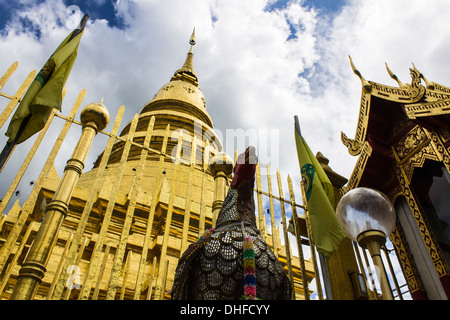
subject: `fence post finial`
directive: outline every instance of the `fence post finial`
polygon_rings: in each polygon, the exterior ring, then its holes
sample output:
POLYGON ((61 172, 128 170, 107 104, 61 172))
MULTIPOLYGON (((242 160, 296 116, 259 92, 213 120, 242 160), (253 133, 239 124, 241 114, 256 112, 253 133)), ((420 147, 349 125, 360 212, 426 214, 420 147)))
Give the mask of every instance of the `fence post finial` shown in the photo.
POLYGON ((32 299, 38 285, 44 277, 46 270, 46 264, 56 242, 62 222, 67 212, 69 203, 79 177, 84 167, 84 162, 91 146, 94 138, 98 132, 106 127, 109 121, 109 115, 108 111, 104 105, 100 103, 93 103, 86 106, 81 113, 81 120, 83 127, 81 136, 75 148, 71 158, 67 162, 66 166, 64 170, 64 174, 52 200, 46 209, 46 216, 40 227, 38 233, 20 270, 16 285, 11 296, 11 300, 28 300, 32 299))

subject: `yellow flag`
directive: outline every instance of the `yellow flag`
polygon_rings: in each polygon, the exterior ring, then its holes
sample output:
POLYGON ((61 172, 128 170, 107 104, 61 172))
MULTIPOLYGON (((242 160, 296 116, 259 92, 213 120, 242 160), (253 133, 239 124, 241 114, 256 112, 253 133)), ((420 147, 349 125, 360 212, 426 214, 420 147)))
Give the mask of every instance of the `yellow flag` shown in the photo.
POLYGON ((341 242, 346 236, 338 220, 332 205, 334 202, 334 192, 333 187, 325 172, 305 141, 301 134, 297 115, 295 118, 295 138, 299 163, 301 170, 302 178, 305 183, 305 188, 307 203, 307 209, 309 213, 312 232, 317 250, 326 257, 329 257, 338 249, 341 242))
POLYGON ((45 64, 31 84, 21 101, 12 118, 5 135, 11 138, 7 142, 21 143, 42 129, 51 113, 52 109, 61 110, 62 98, 62 91, 77 56, 78 48, 79 44, 88 15, 85 15, 82 20, 79 26, 71 33, 67 37, 58 47, 45 64))

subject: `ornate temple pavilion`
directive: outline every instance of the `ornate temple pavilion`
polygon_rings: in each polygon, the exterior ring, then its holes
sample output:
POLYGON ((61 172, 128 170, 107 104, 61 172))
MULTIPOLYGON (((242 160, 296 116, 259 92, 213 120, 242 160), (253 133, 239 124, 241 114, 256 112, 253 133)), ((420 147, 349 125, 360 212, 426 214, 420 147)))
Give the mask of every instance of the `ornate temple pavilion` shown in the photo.
POLYGON ((379 190, 388 196, 395 207, 397 218, 396 227, 390 237, 396 251, 413 299, 448 299, 450 295, 450 174, 450 88, 428 80, 414 65, 410 70, 411 83, 404 83, 386 66, 389 74, 398 84, 398 88, 366 80, 356 68, 350 58, 354 73, 361 79, 362 89, 359 115, 355 136, 352 140, 342 133, 342 141, 351 155, 359 157, 348 183, 341 189, 343 193, 357 187, 367 187, 379 190))

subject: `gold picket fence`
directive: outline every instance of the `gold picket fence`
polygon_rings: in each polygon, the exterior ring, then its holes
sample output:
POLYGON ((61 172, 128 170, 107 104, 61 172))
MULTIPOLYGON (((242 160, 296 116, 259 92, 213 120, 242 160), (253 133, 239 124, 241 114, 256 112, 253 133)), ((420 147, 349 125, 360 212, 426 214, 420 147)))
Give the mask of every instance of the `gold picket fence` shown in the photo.
MULTIPOLYGON (((149 141, 155 120, 151 119, 146 139, 141 143, 117 135, 124 111, 123 105, 117 113, 111 132, 98 131, 108 139, 90 191, 82 204, 70 202, 63 226, 59 230, 47 262, 47 270, 33 293, 33 299, 167 299, 177 260, 186 247, 213 225, 215 219, 211 202, 206 204, 206 196, 201 195, 200 207, 196 210, 187 196, 184 208, 175 208, 175 182, 170 185, 167 204, 157 204, 158 197, 153 196, 150 206, 138 206, 139 189, 133 185, 126 206, 118 205, 118 190, 130 151, 140 155, 135 175, 136 184, 142 183, 142 172, 145 159, 153 156, 160 168, 168 168, 167 163, 172 163, 173 183, 178 175, 185 174, 188 181, 194 169, 203 174, 202 183, 213 178, 205 160, 199 164, 194 161, 179 161, 180 153, 174 158, 167 150, 169 135, 165 135, 161 150, 150 148, 149 141), (104 203, 99 200, 99 190, 114 144, 118 141, 123 142, 124 147, 117 170, 116 183, 112 185, 108 201, 104 203), (93 232, 88 220, 92 218, 93 212, 103 215, 103 220, 97 224, 98 230, 93 232), (110 242, 105 235, 115 229, 118 241, 110 242), (137 229, 142 235, 138 241, 132 239, 130 230, 137 229), (155 224, 159 224, 161 232, 155 234, 155 224), (64 224, 71 226, 64 229, 64 224)), ((46 210, 46 199, 55 194, 48 194, 44 187, 55 177, 54 170, 55 161, 72 124, 84 126, 75 119, 86 92, 82 90, 68 116, 53 112, 42 130, 38 133, 20 168, 2 198, 0 205, 0 299, 10 299, 18 280, 19 273, 42 225, 46 210), (13 198, 18 195, 17 189, 55 117, 64 120, 64 124, 36 180, 32 182, 32 189, 22 206, 17 199, 12 205, 13 198)), ((273 194, 271 168, 266 166, 267 192, 262 188, 261 167, 257 165, 255 197, 258 226, 262 235, 283 264, 294 288, 293 299, 324 299, 331 294, 326 291, 327 280, 310 235, 309 220, 302 204, 297 203, 291 177, 287 176, 287 188, 289 196, 285 196, 280 172, 276 169, 277 195, 273 194), (289 219, 294 215, 300 219, 289 219)), ((0 128, 5 124, 36 74, 33 70, 14 95, 0 94, 9 101, 0 115, 0 128)), ((367 282, 371 275, 366 273, 370 265, 365 252, 361 252, 355 243, 355 252, 360 270, 367 282)), ((0 80, 0 91, 18 66, 17 62, 12 64, 0 80)), ((397 281, 388 255, 386 254, 394 281, 398 298, 402 298, 400 286, 397 281)), ((162 188, 163 174, 156 177, 155 190, 162 188)), ((137 114, 131 123, 130 132, 135 132, 137 121, 137 114)), ((377 299, 378 295, 373 293, 372 299, 377 299)), ((184 143, 180 138, 178 144, 184 143)))

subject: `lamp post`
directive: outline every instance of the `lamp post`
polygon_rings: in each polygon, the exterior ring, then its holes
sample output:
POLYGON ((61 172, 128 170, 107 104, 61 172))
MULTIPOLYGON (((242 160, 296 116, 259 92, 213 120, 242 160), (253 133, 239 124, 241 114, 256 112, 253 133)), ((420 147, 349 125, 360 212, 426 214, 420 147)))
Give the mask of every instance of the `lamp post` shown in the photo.
POLYGON ((383 297, 384 300, 393 300, 393 296, 391 290, 380 253, 380 247, 385 244, 386 240, 394 228, 396 219, 395 210, 392 204, 385 195, 376 190, 368 188, 360 187, 352 190, 345 194, 338 203, 336 210, 338 218, 345 232, 350 239, 359 243, 362 248, 368 249, 374 264, 379 270, 379 279, 383 297))

